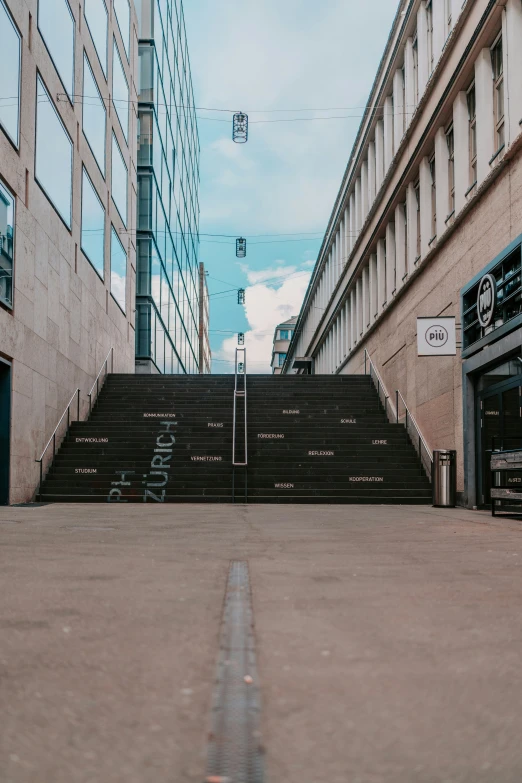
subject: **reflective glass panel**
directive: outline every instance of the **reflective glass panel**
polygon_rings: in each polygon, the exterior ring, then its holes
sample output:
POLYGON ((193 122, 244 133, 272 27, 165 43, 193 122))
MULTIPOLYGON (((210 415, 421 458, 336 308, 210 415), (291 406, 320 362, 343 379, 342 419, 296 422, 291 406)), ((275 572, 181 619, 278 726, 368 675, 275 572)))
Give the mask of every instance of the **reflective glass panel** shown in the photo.
POLYGON ((67 0, 38 0, 38 27, 58 73, 70 99, 73 100, 74 88, 74 32, 75 22, 67 0))
POLYGON ((128 139, 129 105, 129 91, 127 82, 119 53, 115 38, 113 41, 113 103, 126 140, 128 139))
POLYGON ((128 0, 114 0, 114 8, 118 25, 121 35, 127 57, 129 60, 130 42, 130 10, 128 0))
POLYGON ((108 13, 104 0, 85 0, 85 18, 105 77, 107 77, 107 60, 108 38, 108 13))
POLYGON ((19 142, 19 109, 20 87, 20 37, 5 6, 0 0, 0 33, 1 37, 0 48, 0 124, 17 147, 19 142))
POLYGON ((127 169, 120 149, 114 133, 112 135, 112 166, 111 181, 112 197, 123 223, 126 228, 127 222, 127 169))
POLYGON ((106 109, 87 58, 84 53, 83 106, 82 115, 83 131, 95 158, 103 175, 105 176, 105 147, 106 125, 106 109))
POLYGON ((13 264, 14 248, 14 197, 0 182, 0 301, 11 307, 13 303, 12 292, 13 264))
POLYGON ((126 285, 127 263, 127 257, 123 247, 113 226, 111 229, 111 293, 121 309, 125 312, 126 306, 126 285))
POLYGON ((82 181, 82 212, 81 235, 81 249, 102 279, 104 278, 104 250, 105 214, 103 206, 93 185, 84 167, 82 181))
POLYGON ((72 182, 73 145, 45 88, 41 79, 37 77, 36 138, 35 167, 35 177, 68 227, 71 228, 72 182))

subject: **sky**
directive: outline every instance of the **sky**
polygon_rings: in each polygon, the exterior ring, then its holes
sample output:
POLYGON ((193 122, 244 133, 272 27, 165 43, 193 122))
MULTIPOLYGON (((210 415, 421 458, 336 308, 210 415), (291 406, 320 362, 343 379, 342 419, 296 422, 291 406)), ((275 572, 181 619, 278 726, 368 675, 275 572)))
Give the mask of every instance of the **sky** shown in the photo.
POLYGON ((210 331, 214 373, 231 372, 238 332, 244 332, 249 372, 269 373, 274 329, 278 323, 298 314, 336 197, 397 8, 397 0, 265 0, 183 0, 201 147, 200 176, 200 259, 207 269, 210 295, 210 331), (235 144, 232 140, 232 111, 245 111, 249 117, 249 138, 247 144, 235 144), (247 238, 247 257, 240 261, 235 254, 235 237, 247 238), (237 288, 246 288, 245 306, 237 304, 237 288))

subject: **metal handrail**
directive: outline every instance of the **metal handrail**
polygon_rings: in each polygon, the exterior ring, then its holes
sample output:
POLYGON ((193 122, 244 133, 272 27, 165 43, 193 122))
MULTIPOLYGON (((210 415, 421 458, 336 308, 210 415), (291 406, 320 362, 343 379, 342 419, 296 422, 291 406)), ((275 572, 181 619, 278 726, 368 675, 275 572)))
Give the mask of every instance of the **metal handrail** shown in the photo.
POLYGON ((431 467, 433 463, 433 453, 423 436, 417 423, 415 418, 409 409, 401 392, 396 389, 395 396, 395 407, 393 404, 380 375, 367 350, 365 348, 365 374, 368 374, 368 366, 369 364, 370 375, 376 388, 381 401, 381 391, 384 396, 384 409, 389 421, 398 425, 403 423, 409 438, 418 454, 421 466, 431 481, 431 467), (401 401, 405 411, 404 416, 401 416, 399 410, 401 401), (400 420, 404 418, 404 423, 400 420))
POLYGON ((409 419, 417 433, 419 440, 423 445, 429 456, 431 461, 433 461, 432 451, 423 436, 413 415, 410 411, 406 403, 402 394, 399 390, 396 390, 396 400, 397 422, 399 424, 399 399, 401 400, 405 410, 406 421, 409 419))
MULTIPOLYGON (((63 437, 66 436, 71 423, 70 414, 71 405, 76 397, 77 403, 76 420, 80 422, 80 399, 81 391, 78 387, 74 392, 39 458, 35 460, 39 465, 40 478, 38 487, 36 493, 36 497, 39 498, 43 481, 43 461, 46 453, 52 441, 53 444, 53 462, 56 455, 56 435, 60 426, 67 414, 67 427, 63 437)), ((92 409, 92 393, 95 385, 97 388, 97 395, 99 390, 99 379, 105 367, 107 376, 108 359, 111 354, 111 373, 113 370, 113 348, 111 347, 94 383, 89 393, 89 416, 92 409)))
POLYGON ((43 460, 51 441, 53 444, 53 461, 56 455, 56 434, 66 414, 67 414, 67 428, 66 432, 68 431, 70 424, 70 408, 75 398, 77 398, 77 421, 80 421, 80 390, 78 387, 74 392, 69 402, 60 419, 42 452, 39 458, 34 461, 40 464, 40 480, 37 495, 39 498, 43 477, 43 460))
POLYGON ((235 375, 234 392, 233 415, 233 433, 232 456, 232 462, 233 466, 247 466, 248 462, 247 425, 247 398, 246 377, 247 373, 246 356, 246 347, 236 347, 235 356, 235 375), (244 397, 244 462, 240 462, 236 461, 236 433, 237 411, 237 401, 239 397, 244 397), (237 360, 241 351, 243 355, 243 373, 238 372, 238 365, 241 363, 237 360), (241 374, 243 377, 243 390, 240 389, 238 381, 241 374))
POLYGON ((397 416, 397 411, 394 407, 391 398, 381 377, 366 348, 364 354, 365 375, 369 374, 374 384, 381 402, 381 391, 384 396, 384 400, 383 404, 386 416, 388 416, 388 405, 390 408, 390 414, 389 418, 392 422, 397 416), (370 372, 368 374, 368 364, 370 372))
POLYGON ((111 355, 111 373, 113 373, 114 355, 114 351, 113 347, 111 347, 93 384, 88 395, 89 399, 89 416, 92 411, 92 395, 95 385, 96 387, 96 398, 99 393, 99 379, 105 367, 105 375, 104 382, 108 373, 108 360, 111 355))

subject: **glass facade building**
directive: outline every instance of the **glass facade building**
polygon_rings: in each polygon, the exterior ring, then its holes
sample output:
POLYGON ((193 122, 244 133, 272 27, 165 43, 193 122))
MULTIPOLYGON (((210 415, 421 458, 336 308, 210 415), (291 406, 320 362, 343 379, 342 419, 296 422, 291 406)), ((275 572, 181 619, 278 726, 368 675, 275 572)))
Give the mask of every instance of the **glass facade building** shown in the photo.
POLYGON ((138 193, 136 319, 136 356, 137 372, 194 373, 198 371, 199 337, 198 229, 199 213, 198 191, 199 183, 199 144, 182 2, 178 0, 141 0, 137 8, 139 28, 138 141, 138 193))

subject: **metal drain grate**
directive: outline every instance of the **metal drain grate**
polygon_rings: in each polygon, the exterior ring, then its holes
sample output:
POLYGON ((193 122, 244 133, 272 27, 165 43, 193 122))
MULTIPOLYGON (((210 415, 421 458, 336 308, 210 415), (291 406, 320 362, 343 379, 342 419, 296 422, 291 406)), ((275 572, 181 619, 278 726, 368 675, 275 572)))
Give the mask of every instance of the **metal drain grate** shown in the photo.
POLYGON ((260 731, 260 695, 256 664, 255 645, 248 563, 234 560, 230 566, 224 605, 216 679, 211 716, 211 731, 209 739, 207 778, 208 783, 263 783, 263 754, 260 731))

